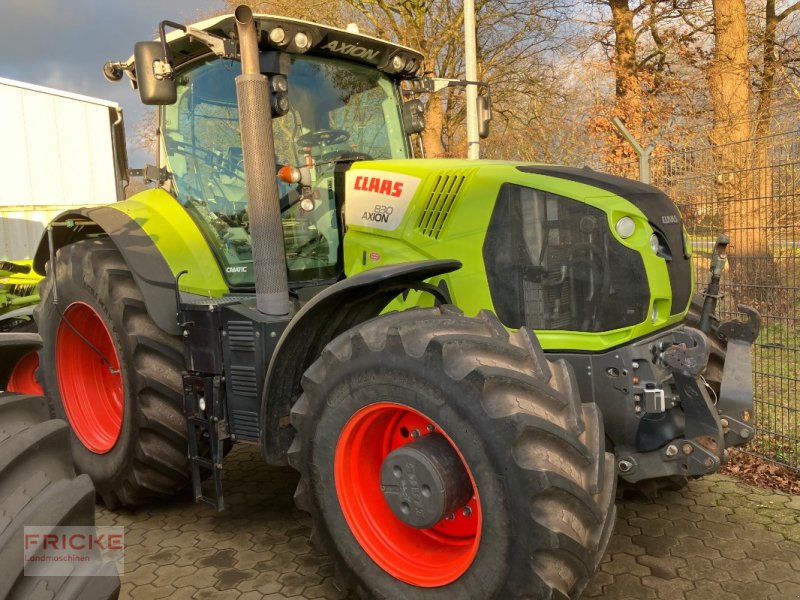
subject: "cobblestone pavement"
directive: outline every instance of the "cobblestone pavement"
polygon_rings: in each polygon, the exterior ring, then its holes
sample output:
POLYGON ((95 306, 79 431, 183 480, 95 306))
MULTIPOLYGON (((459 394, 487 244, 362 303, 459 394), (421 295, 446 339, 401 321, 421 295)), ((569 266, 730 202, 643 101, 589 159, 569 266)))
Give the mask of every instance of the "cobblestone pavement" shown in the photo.
MULTIPOLYGON (((225 489, 229 511, 221 514, 184 496, 134 512, 113 513, 98 505, 98 525, 125 525, 125 571, 121 598, 220 599, 342 599, 346 596, 334 589, 329 557, 314 554, 309 547, 310 520, 304 513, 295 509, 292 496, 298 478, 293 471, 266 467, 254 447, 237 447, 226 460, 225 489)), ((719 475, 693 482, 682 492, 668 492, 655 502, 627 501, 620 505, 616 531, 602 565, 583 597, 611 600, 696 600, 800 600, 800 496, 787 496, 744 485, 719 475)))

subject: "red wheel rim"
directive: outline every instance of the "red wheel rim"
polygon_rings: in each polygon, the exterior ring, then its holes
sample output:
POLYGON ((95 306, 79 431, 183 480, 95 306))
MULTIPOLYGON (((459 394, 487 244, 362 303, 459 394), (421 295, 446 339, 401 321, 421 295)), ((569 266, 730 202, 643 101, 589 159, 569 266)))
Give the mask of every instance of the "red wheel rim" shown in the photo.
POLYGON ((83 302, 75 302, 67 308, 63 315, 73 327, 62 321, 57 332, 56 345, 56 365, 59 388, 67 417, 78 439, 92 452, 103 454, 111 450, 119 437, 123 418, 124 396, 117 352, 110 333, 104 321, 94 308, 83 302), (95 347, 110 364, 106 363, 81 336, 95 347))
POLYGON ((476 556, 480 541, 482 518, 477 486, 463 456, 451 438, 433 421, 415 409, 392 403, 377 403, 361 409, 350 418, 341 433, 336 447, 334 469, 336 491, 343 514, 357 541, 375 563, 395 578, 418 587, 437 587, 452 583, 467 571, 476 556), (424 436, 429 433, 430 427, 445 437, 458 454, 470 478, 474 493, 465 511, 456 511, 453 519, 444 519, 429 529, 418 529, 404 523, 392 512, 381 491, 380 472, 384 460, 393 450, 412 441, 416 432, 424 436))
POLYGON ((39 395, 43 394, 43 390, 35 377, 35 372, 39 365, 38 356, 36 352, 29 352, 22 357, 15 365, 8 382, 6 391, 26 394, 39 395))

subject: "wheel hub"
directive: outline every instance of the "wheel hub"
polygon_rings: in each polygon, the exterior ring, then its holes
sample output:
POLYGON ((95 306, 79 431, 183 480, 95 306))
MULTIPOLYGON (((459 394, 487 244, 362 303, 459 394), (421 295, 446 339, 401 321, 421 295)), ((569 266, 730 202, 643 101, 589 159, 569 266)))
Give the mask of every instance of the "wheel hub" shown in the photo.
POLYGON ((393 513, 403 522, 413 527, 423 529, 432 527, 445 518, 453 518, 455 511, 463 509, 474 493, 468 472, 455 449, 444 437, 438 434, 429 434, 398 448, 385 457, 381 469, 381 491, 393 513))

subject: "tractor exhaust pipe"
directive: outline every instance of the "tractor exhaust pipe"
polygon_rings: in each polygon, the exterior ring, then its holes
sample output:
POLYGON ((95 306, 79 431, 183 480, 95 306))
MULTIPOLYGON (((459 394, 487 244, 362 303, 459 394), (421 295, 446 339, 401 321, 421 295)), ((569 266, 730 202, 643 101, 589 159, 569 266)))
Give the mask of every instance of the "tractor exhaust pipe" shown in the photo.
POLYGON ((271 115, 269 83, 267 77, 261 74, 256 30, 252 12, 249 7, 242 5, 234 9, 241 57, 242 73, 236 80, 243 157, 248 197, 248 210, 252 248, 257 310, 270 316, 283 316, 289 313, 290 307, 282 225, 277 185, 274 151, 274 142, 271 115))

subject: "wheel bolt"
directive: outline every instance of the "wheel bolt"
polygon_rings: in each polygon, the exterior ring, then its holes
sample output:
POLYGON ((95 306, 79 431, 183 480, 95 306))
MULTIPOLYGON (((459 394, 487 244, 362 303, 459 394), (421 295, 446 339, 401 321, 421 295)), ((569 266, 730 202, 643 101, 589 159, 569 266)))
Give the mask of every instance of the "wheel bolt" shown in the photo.
POLYGON ((462 515, 465 517, 469 517, 472 515, 472 511, 471 507, 467 506, 465 507, 464 507, 462 511, 462 515))
POLYGON ((435 429, 434 425, 430 424, 428 424, 426 428, 429 433, 432 433, 435 429))
POLYGON ((414 429, 411 433, 411 437, 416 439, 420 437, 420 432, 418 429, 414 429))

